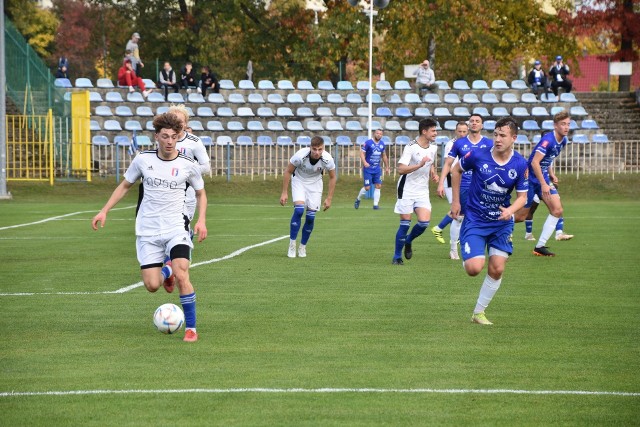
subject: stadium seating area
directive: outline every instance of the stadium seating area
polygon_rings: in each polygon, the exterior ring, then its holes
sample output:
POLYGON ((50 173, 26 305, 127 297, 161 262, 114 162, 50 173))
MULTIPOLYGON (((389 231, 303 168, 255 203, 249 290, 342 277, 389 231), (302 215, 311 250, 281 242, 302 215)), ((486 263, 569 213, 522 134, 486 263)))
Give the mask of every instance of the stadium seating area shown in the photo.
MULTIPOLYGON (((81 77, 73 82, 57 80, 55 84, 70 91, 89 90, 91 102, 91 126, 93 138, 101 144, 116 143, 117 136, 130 135, 135 129, 139 134, 150 136, 152 115, 165 111, 171 103, 184 103, 189 109, 192 116, 190 124, 195 133, 215 143, 220 136, 228 136, 233 143, 273 145, 280 143, 297 143, 306 141, 298 137, 319 133, 327 138, 328 143, 346 146, 359 143, 368 126, 368 82, 339 82, 321 81, 316 84, 306 81, 293 82, 286 80, 275 82, 262 80, 255 84, 247 79, 236 83, 229 80, 221 80, 221 94, 209 94, 206 98, 196 93, 171 93, 167 102, 158 89, 145 100, 139 92, 128 93, 127 89, 116 87, 109 79, 99 79, 95 82, 81 77)), ((404 144, 407 138, 415 138, 419 119, 431 116, 439 122, 441 142, 452 136, 457 121, 467 119, 472 112, 484 116, 486 131, 492 131, 498 118, 510 115, 518 120, 522 130, 518 144, 529 144, 538 140, 541 133, 553 128, 552 115, 564 109, 569 110, 572 116, 572 140, 577 143, 592 142, 605 144, 608 140, 601 132, 597 124, 572 93, 561 93, 558 99, 552 95, 538 100, 528 89, 523 81, 515 80, 509 84, 501 79, 491 82, 480 80, 469 83, 461 80, 451 83, 439 81, 439 92, 418 96, 406 80, 394 82, 380 81, 375 83, 372 100, 373 107, 372 128, 383 128, 390 143, 404 144)), ((146 80, 148 87, 155 87, 152 81, 146 80)))

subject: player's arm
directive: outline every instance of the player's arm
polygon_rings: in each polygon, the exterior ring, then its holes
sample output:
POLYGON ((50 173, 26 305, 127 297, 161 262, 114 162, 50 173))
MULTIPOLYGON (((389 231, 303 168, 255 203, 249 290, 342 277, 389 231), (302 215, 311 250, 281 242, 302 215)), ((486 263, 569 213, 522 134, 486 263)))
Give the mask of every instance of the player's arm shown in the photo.
POLYGON ((555 172, 553 166, 549 166, 548 171, 549 176, 551 181, 553 184, 557 184, 559 181, 558 177, 555 174, 555 172))
POLYGON ((366 155, 365 151, 361 149, 360 152, 360 157, 363 167, 367 168, 371 165, 366 161, 366 155))
POLYGON ((461 209, 460 198, 460 186, 461 178, 463 171, 459 162, 451 169, 451 185, 452 193, 451 214, 452 218, 457 219, 460 214, 461 209))
POLYGON ((515 201, 507 208, 500 206, 501 214, 498 218, 498 220, 510 220, 515 213, 524 207, 527 201, 527 191, 521 191, 517 192, 517 196, 515 201))
POLYGON ((194 227, 194 233, 198 235, 198 242, 202 242, 206 238, 208 233, 206 225, 206 218, 207 202, 208 204, 206 193, 204 188, 195 191, 198 209, 198 219, 194 227))
POLYGON ((193 149, 193 154, 199 164, 199 168, 202 175, 209 174, 211 173, 211 162, 209 154, 206 149, 202 143, 196 145, 193 149))
POLYGON ((550 186, 546 182, 540 163, 543 158, 544 158, 544 154, 540 153, 541 152, 536 152, 531 162, 531 167, 533 171, 535 176, 538 180, 540 184, 543 198, 550 196, 550 186))
POLYGON ((429 159, 429 157, 425 156, 419 163, 414 165, 410 165, 402 163, 399 163, 397 169, 399 174, 402 175, 408 174, 417 170, 424 166, 429 159))
POLYGON ((283 174, 283 182, 282 191, 280 199, 280 203, 283 207, 286 205, 288 198, 288 188, 290 183, 291 177, 295 170, 295 166, 291 163, 289 163, 283 174))
POLYGON ((337 175, 335 169, 331 169, 333 170, 328 171, 329 175, 329 185, 327 198, 326 198, 324 203, 323 210, 325 211, 331 207, 331 204, 337 180, 337 175))
POLYGON ((434 157, 430 170, 430 175, 432 180, 437 183, 439 182, 439 177, 437 173, 436 165, 437 161, 437 151, 434 155, 434 157))
POLYGON ((107 213, 125 196, 133 184, 124 179, 113 192, 107 202, 97 215, 92 219, 92 228, 97 231, 98 227, 98 223, 100 223, 100 227, 104 227, 106 220, 107 213))
POLYGON ((444 164, 440 176, 438 183, 437 192, 438 196, 442 198, 445 196, 444 183, 448 174, 451 172, 451 167, 453 163, 454 159, 448 156, 444 159, 444 164))
POLYGON ((382 157, 383 163, 385 170, 385 171, 388 175, 390 173, 390 169, 388 157, 385 150, 384 152, 383 150, 382 157))

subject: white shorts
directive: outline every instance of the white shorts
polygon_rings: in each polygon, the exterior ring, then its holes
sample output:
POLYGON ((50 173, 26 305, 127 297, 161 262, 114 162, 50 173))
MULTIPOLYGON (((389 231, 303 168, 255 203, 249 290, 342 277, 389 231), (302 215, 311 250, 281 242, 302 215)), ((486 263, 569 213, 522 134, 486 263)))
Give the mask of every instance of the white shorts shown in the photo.
POLYGON ((420 198, 412 199, 398 199, 395 205, 394 213, 399 214, 412 214, 416 208, 425 208, 431 211, 431 205, 429 197, 425 196, 420 198))
POLYGON ((162 265, 165 259, 170 253, 172 248, 178 245, 186 245, 193 250, 193 244, 191 240, 189 232, 184 230, 177 230, 174 232, 165 234, 150 236, 137 236, 136 241, 136 246, 137 256, 140 266, 144 266, 156 264, 162 265))
POLYGON ((449 204, 453 203, 452 202, 452 188, 450 187, 446 187, 444 188, 445 192, 445 195, 447 199, 449 204))
POLYGON ((292 195, 292 202, 303 201, 308 210, 316 211, 320 210, 322 196, 323 184, 321 180, 314 184, 306 184, 302 182, 294 176, 291 181, 292 195))

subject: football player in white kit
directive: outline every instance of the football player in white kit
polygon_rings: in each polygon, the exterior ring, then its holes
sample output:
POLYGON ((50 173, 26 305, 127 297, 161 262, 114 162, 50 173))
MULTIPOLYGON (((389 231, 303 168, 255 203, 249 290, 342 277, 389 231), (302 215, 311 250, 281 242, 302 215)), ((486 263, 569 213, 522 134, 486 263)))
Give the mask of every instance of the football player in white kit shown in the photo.
POLYGON ((398 162, 397 170, 400 175, 397 186, 397 201, 393 212, 400 214, 400 222, 395 241, 395 250, 392 264, 403 265, 401 252, 404 246, 404 253, 407 260, 412 259, 412 243, 414 239, 420 236, 429 225, 431 213, 431 205, 429 195, 429 176, 433 181, 438 182, 439 178, 436 172, 435 165, 437 154, 437 148, 435 141, 437 134, 437 122, 432 119, 424 119, 419 122, 419 136, 405 147, 398 162), (407 236, 411 221, 411 216, 415 211, 418 221, 407 236))
MULTIPOLYGON (((196 195, 198 210, 198 219, 194 228, 200 243, 207 237, 206 219, 207 199, 199 166, 194 160, 179 153, 175 147, 182 128, 181 121, 174 114, 166 113, 155 117, 153 123, 158 149, 145 151, 134 158, 124 175, 124 179, 114 191, 104 207, 92 220, 92 226, 94 230, 105 225, 108 211, 118 203, 138 180, 142 179, 144 191, 136 217, 136 249, 144 285, 149 292, 156 292, 171 275, 175 273, 180 295, 180 300, 185 316, 186 329, 184 341, 192 342, 197 340, 196 323, 195 291, 189 277, 189 263, 190 251, 193 246, 184 217, 185 192, 188 186, 193 187, 196 195), (167 254, 172 259, 172 266, 162 266, 167 254)), ((174 289, 166 289, 170 292, 174 289)))
POLYGON ((288 186, 291 181, 292 197, 294 204, 294 210, 290 224, 290 242, 287 257, 296 258, 296 239, 301 226, 302 216, 306 208, 306 215, 300 244, 298 250, 298 257, 306 257, 306 245, 314 226, 315 214, 320 208, 323 189, 323 183, 322 176, 325 170, 329 173, 329 186, 328 193, 323 205, 325 211, 330 208, 337 179, 334 160, 330 154, 324 150, 324 141, 321 137, 315 136, 311 139, 310 147, 302 148, 292 156, 288 165, 284 172, 283 184, 280 202, 282 206, 286 205, 288 198, 288 186))

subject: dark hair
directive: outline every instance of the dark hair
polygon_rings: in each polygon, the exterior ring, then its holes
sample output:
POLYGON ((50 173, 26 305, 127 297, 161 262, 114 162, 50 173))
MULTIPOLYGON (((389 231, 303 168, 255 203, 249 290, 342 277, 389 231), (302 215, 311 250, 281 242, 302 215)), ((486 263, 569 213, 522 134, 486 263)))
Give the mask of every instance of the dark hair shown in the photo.
POLYGON ((319 146, 324 146, 325 144, 324 140, 322 137, 318 136, 313 136, 310 142, 310 146, 316 147, 319 146))
POLYGON ((475 116, 475 117, 479 117, 482 123, 484 121, 482 116, 481 115, 477 113, 474 113, 470 115, 469 118, 470 119, 475 116))
POLYGON ((186 61, 185 65, 193 65, 191 61, 186 61))
POLYGON ((468 127, 468 123, 464 121, 458 121, 456 125, 456 130, 457 128, 457 127, 463 125, 468 127))
POLYGON ((159 133, 163 129, 169 129, 173 130, 179 134, 182 130, 182 123, 180 119, 176 115, 172 113, 164 113, 156 116, 153 121, 153 126, 155 130, 155 133, 159 133))
POLYGON ((497 121, 495 125, 495 129, 501 128, 503 127, 507 127, 511 130, 511 134, 516 135, 517 135, 518 131, 518 126, 516 120, 511 117, 503 117, 497 121))
POLYGON ((427 119, 422 119, 419 123, 419 134, 422 134, 423 130, 427 130, 433 127, 437 128, 438 124, 435 120, 430 118, 425 118, 427 119))
POLYGON ((566 119, 570 118, 570 114, 565 110, 563 110, 554 115, 553 120, 554 124, 566 119))

